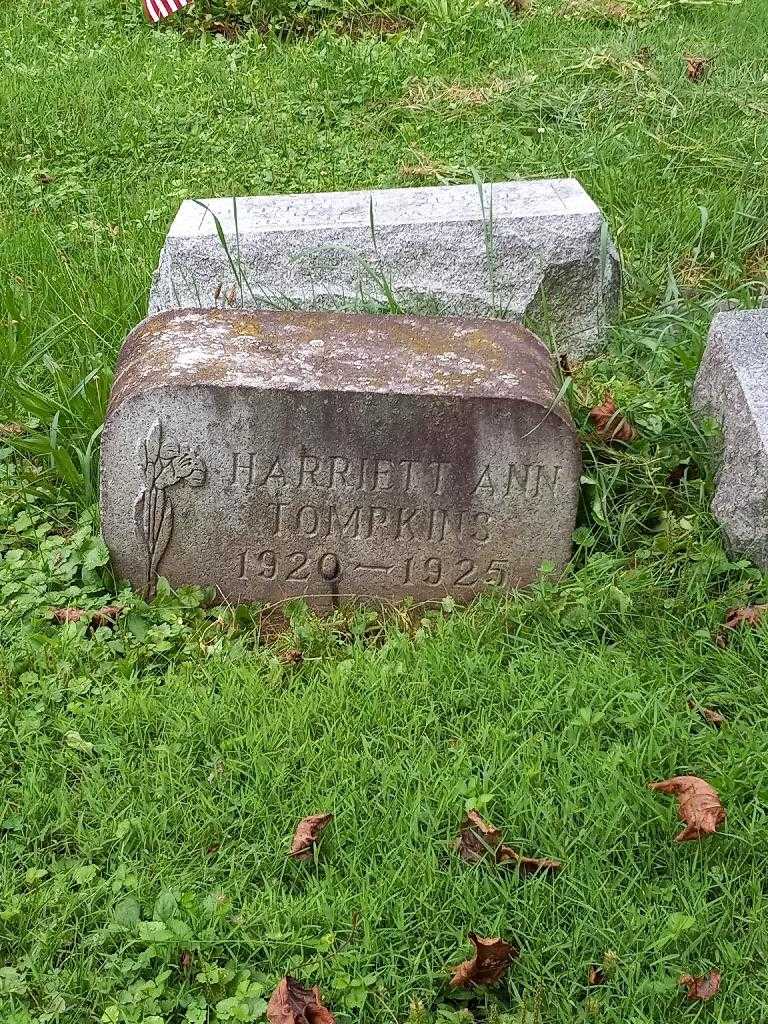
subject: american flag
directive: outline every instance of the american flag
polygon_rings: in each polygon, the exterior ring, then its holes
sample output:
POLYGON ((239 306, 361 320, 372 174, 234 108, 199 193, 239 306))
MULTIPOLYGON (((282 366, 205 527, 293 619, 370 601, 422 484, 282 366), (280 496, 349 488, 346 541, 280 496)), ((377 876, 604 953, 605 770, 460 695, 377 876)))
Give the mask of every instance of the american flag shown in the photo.
POLYGON ((143 7, 146 18, 152 23, 156 23, 187 6, 188 0, 143 0, 143 7))

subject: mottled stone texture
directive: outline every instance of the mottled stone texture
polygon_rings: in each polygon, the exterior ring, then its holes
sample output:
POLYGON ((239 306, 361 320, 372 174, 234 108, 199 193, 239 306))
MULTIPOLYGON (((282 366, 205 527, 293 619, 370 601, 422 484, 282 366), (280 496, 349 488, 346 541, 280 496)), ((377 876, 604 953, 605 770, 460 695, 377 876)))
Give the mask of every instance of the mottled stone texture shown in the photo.
POLYGON ((323 609, 343 596, 436 601, 448 594, 465 601, 492 583, 515 587, 532 581, 545 561, 560 569, 569 558, 580 474, 580 449, 568 411, 560 402, 547 347, 526 330, 508 322, 346 314, 188 310, 167 312, 146 320, 130 334, 120 355, 102 442, 102 526, 118 574, 144 589, 164 575, 171 583, 215 586, 224 599, 269 601, 304 596, 323 609))
POLYGON ((768 309, 720 313, 713 321, 706 350, 694 384, 694 407, 715 417, 722 425, 722 451, 712 509, 724 532, 727 542, 734 552, 746 556, 763 568, 768 568, 768 309))
POLYGON ((605 326, 618 300, 619 264, 600 211, 575 179, 500 183, 484 186, 483 195, 476 185, 184 201, 167 236, 151 292, 149 313, 184 307, 237 307, 360 308, 361 301, 387 303, 390 288, 402 308, 419 312, 540 319, 552 333, 559 350, 579 360, 604 347, 605 326))

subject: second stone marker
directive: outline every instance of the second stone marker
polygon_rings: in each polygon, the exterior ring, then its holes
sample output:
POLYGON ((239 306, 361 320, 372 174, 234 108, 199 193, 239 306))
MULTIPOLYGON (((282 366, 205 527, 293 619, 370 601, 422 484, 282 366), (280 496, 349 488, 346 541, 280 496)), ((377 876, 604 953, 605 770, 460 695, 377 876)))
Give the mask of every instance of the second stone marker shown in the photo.
POLYGON ((580 449, 568 411, 559 401, 550 352, 522 327, 499 321, 367 316, 351 314, 180 310, 150 318, 132 332, 121 351, 102 443, 102 526, 118 574, 151 593, 160 575, 174 584, 213 586, 227 601, 271 601, 303 596, 322 609, 342 598, 435 601, 448 594, 465 601, 492 584, 515 588, 534 581, 543 562, 562 569, 570 554, 580 475, 580 449))

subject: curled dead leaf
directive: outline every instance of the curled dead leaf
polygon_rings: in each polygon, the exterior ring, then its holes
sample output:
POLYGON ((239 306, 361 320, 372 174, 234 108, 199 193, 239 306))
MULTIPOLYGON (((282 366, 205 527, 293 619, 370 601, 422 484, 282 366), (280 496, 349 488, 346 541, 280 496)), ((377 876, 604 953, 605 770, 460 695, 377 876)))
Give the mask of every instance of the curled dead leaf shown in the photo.
POLYGON ((282 979, 273 993, 267 1006, 266 1014, 269 1024, 335 1024, 335 1016, 323 1005, 318 986, 308 989, 302 986, 293 977, 287 976, 282 979))
POLYGON ((732 608, 727 611, 722 625, 715 636, 715 642, 718 647, 725 648, 728 643, 728 631, 733 631, 744 625, 751 628, 757 627, 768 610, 768 604, 758 604, 732 608))
POLYGON ((468 812, 455 846, 460 857, 468 863, 477 863, 489 855, 499 864, 512 864, 525 874, 543 871, 555 872, 562 868, 562 862, 553 859, 525 857, 509 846, 502 843, 502 833, 478 814, 475 810, 468 812))
POLYGON ((456 848, 461 858, 469 863, 476 863, 489 854, 495 855, 502 839, 501 831, 486 821, 475 811, 471 810, 467 815, 456 843, 456 848))
POLYGON ((25 433, 25 429, 23 425, 15 422, 8 422, 6 423, 0 423, 0 437, 9 437, 20 436, 25 433))
POLYGON ((300 821, 295 831, 289 856, 297 860, 308 860, 312 859, 314 851, 323 831, 333 818, 333 814, 329 813, 308 816, 300 821))
POLYGON ((688 701, 689 708, 697 712, 706 721, 713 726, 717 728, 727 723, 727 718, 721 713, 715 709, 704 707, 693 700, 688 701))
POLYGON ((587 984, 591 987, 605 984, 607 980, 607 976, 603 967, 599 965, 592 965, 588 968, 587 977, 587 984))
POLYGON ((623 417, 610 393, 605 392, 603 402, 590 410, 589 417, 595 428, 597 434, 601 440, 609 444, 619 442, 628 443, 636 439, 638 435, 636 429, 623 417))
POLYGON ((555 873, 562 869, 563 862, 549 858, 538 858, 523 856, 511 847, 507 845, 501 845, 497 852, 497 862, 501 864, 513 864, 522 873, 550 872, 555 873))
POLYGON ((122 606, 108 606, 95 610, 88 610, 70 607, 51 609, 53 621, 58 624, 62 624, 87 620, 91 629, 107 626, 113 626, 123 610, 122 606))
POLYGON ((753 627, 759 623, 768 610, 768 604, 755 605, 733 608, 728 610, 723 624, 724 628, 733 630, 744 624, 753 627))
POLYGON ((706 1001, 714 997, 719 990, 721 981, 721 973, 714 969, 704 975, 700 976, 682 975, 679 980, 679 984, 687 988, 687 998, 692 1001, 706 1001))
POLYGON ((519 951, 516 947, 499 937, 491 938, 480 937, 475 933, 469 933, 469 940, 475 948, 475 953, 472 958, 452 968, 452 976, 449 983, 451 988, 462 988, 497 984, 514 959, 518 957, 519 951))
POLYGON ((710 62, 708 58, 694 55, 685 55, 687 78, 691 81, 698 82, 703 80, 709 72, 710 66, 710 62))
POLYGON ((647 784, 650 789, 676 796, 678 806, 678 817, 687 825, 675 838, 676 842, 696 840, 715 833, 719 826, 723 824, 726 818, 726 812, 715 789, 703 779, 695 776, 679 776, 670 779, 647 784))

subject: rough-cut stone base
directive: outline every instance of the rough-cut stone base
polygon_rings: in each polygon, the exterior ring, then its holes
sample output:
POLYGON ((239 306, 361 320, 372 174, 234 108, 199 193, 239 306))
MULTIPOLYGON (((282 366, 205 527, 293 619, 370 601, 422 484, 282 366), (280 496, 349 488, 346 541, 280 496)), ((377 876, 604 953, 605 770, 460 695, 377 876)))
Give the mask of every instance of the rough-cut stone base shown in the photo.
POLYGON ((541 342, 518 325, 493 321, 351 315, 187 310, 161 314, 144 322, 129 336, 120 355, 102 442, 102 528, 119 575, 150 591, 160 574, 174 584, 213 586, 230 601, 275 601, 304 596, 321 609, 344 597, 435 602, 448 594, 464 602, 493 584, 514 588, 534 581, 543 562, 562 569, 570 554, 580 475, 580 448, 567 410, 559 401, 550 355, 541 342))
POLYGON ((763 568, 768 568, 768 309, 720 313, 713 321, 706 350, 696 378, 693 395, 695 408, 716 418, 722 426, 722 459, 718 474, 712 509, 732 550, 749 558, 763 568))
POLYGON ((475 185, 337 193, 194 200, 184 201, 168 233, 151 291, 149 313, 185 307, 340 309, 388 307, 391 292, 403 309, 417 312, 540 319, 551 331, 559 350, 578 361, 604 348, 606 325, 617 303, 620 279, 618 257, 608 238, 602 213, 575 179, 562 179, 484 185, 483 196, 475 185))

